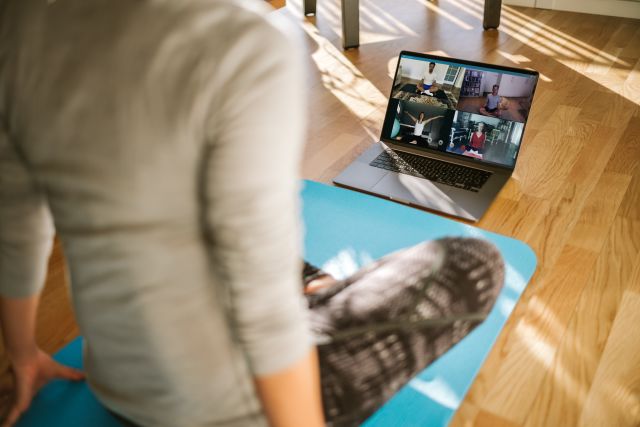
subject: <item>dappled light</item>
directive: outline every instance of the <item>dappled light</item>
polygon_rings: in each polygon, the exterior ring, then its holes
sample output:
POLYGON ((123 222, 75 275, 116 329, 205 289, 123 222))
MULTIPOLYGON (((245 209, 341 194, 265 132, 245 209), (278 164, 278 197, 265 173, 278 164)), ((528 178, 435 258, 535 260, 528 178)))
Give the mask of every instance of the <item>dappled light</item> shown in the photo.
POLYGON ((322 265, 322 270, 330 274, 337 279, 343 279, 355 273, 362 267, 373 262, 373 257, 367 251, 358 251, 355 249, 350 247, 341 249, 338 253, 328 260, 322 265))
POLYGON ((418 377, 417 377, 409 382, 409 387, 414 390, 433 400, 443 406, 450 409, 455 409, 460 405, 461 399, 446 381, 438 377, 428 380, 424 380, 418 377))
POLYGON ((527 349, 534 357, 537 360, 547 368, 551 368, 554 360, 555 352, 555 348, 544 339, 533 326, 529 325, 525 322, 521 321, 516 328, 516 331, 519 337, 522 341, 527 343, 527 349))
POLYGON ((323 86, 339 99, 350 112, 359 119, 363 119, 375 109, 382 109, 386 106, 387 98, 351 63, 339 49, 319 34, 315 26, 308 22, 303 22, 302 27, 306 33, 318 46, 311 56, 318 70, 321 74, 321 79, 323 86))
POLYGON ((428 0, 415 0, 423 5, 429 10, 435 13, 444 18, 451 23, 455 24, 458 27, 463 30, 472 30, 474 26, 472 26, 460 19, 454 15, 439 7, 435 5, 428 0))

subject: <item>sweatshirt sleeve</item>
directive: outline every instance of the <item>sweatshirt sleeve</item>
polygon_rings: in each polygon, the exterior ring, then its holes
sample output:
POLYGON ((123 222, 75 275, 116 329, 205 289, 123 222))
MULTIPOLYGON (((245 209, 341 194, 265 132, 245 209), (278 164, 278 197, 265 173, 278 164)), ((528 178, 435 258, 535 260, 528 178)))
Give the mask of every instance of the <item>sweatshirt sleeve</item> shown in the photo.
POLYGON ((301 236, 298 176, 306 114, 303 90, 302 51, 280 28, 264 18, 249 19, 241 24, 242 31, 228 36, 234 40, 228 54, 222 58, 217 77, 225 85, 211 110, 209 132, 210 141, 205 170, 204 194, 206 227, 214 266, 220 275, 230 320, 235 337, 244 351, 254 374, 268 374, 287 368, 310 350, 311 339, 301 284, 301 236))
POLYGON ((51 250, 54 234, 54 228, 45 195, 38 187, 10 141, 8 134, 0 125, 0 296, 12 298, 21 298, 30 296, 39 292, 44 284, 47 272, 47 263, 51 250))

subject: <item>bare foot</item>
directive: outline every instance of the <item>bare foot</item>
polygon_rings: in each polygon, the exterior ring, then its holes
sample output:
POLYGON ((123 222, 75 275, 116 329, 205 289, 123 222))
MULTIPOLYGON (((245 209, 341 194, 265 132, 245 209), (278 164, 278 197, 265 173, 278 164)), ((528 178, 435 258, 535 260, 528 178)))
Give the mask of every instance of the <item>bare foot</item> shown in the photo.
POLYGON ((307 284, 304 290, 304 294, 311 294, 316 292, 320 290, 334 285, 337 281, 330 275, 325 275, 313 280, 307 284))

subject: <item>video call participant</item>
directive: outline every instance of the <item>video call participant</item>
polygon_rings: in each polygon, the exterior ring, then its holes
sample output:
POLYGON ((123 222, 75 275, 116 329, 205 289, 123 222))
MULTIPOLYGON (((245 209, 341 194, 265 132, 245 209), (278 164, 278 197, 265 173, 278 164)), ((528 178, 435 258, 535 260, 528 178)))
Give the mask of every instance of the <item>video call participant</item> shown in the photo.
POLYGON ((477 124, 477 130, 471 134, 469 142, 466 146, 466 150, 474 154, 483 154, 485 145, 486 135, 484 132, 485 124, 481 122, 477 124))
POLYGON ((501 98, 498 94, 499 89, 499 85, 495 84, 492 88, 491 94, 488 94, 486 102, 484 106, 480 108, 480 113, 484 115, 491 116, 500 117, 501 113, 499 106, 501 98))
POLYGON ((435 67, 436 63, 430 62, 424 76, 422 85, 417 85, 416 90, 418 93, 423 94, 430 96, 433 96, 433 92, 437 91, 436 80, 436 76, 434 72, 435 67))
POLYGON ((415 141, 416 142, 420 142, 424 140, 423 135, 424 127, 429 123, 437 119, 445 117, 443 116, 437 116, 425 120, 425 116, 424 112, 420 112, 419 116, 417 118, 407 111, 406 114, 412 119, 415 124, 413 134, 409 138, 409 142, 415 141))

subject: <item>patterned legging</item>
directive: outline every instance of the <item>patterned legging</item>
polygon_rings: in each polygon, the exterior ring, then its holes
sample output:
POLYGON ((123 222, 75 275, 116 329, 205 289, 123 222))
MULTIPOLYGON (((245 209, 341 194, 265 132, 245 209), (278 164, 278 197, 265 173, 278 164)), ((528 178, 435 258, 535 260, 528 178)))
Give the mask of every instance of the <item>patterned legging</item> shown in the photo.
MULTIPOLYGON (((504 266, 500 254, 492 244, 477 239, 447 238, 428 242, 390 254, 335 285, 307 295, 313 331, 318 343, 324 411, 329 427, 357 426, 376 410, 413 377, 464 337, 488 315, 501 289, 504 279, 504 266)), ((306 263, 304 273, 306 282, 324 273, 306 263)))

